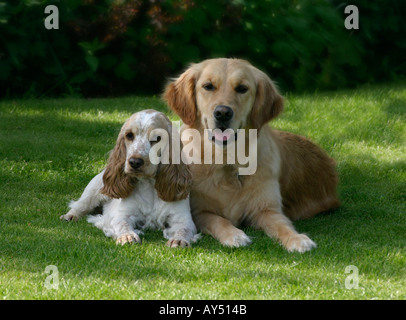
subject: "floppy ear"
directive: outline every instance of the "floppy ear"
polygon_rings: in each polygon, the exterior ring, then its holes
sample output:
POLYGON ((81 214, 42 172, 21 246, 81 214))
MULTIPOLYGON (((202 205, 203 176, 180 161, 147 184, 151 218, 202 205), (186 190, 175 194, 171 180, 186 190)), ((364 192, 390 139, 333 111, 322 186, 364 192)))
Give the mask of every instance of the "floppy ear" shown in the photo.
POLYGON ((129 196, 135 187, 135 180, 125 174, 124 169, 126 158, 126 149, 124 139, 124 135, 120 133, 115 146, 112 152, 109 157, 108 163, 103 176, 103 186, 100 192, 112 198, 125 198, 129 196))
POLYGON ((282 112, 283 108, 283 98, 279 93, 276 87, 270 78, 266 74, 259 70, 255 69, 257 73, 257 89, 255 101, 251 113, 250 119, 252 127, 258 130, 260 130, 262 126, 271 120, 275 118, 282 112))
POLYGON ((175 138, 171 135, 169 142, 169 164, 160 163, 159 166, 158 171, 155 177, 155 188, 157 191, 159 197, 163 200, 169 202, 186 199, 190 192, 192 183, 192 175, 188 167, 181 159, 180 153, 178 159, 179 164, 175 164, 172 155, 173 139, 179 139, 180 146, 180 150, 175 150, 181 152, 182 144, 177 134, 175 138))
POLYGON ((176 79, 172 82, 167 85, 164 92, 163 97, 166 101, 169 106, 182 120, 186 125, 191 125, 195 122, 197 109, 196 103, 195 92, 195 86, 197 75, 197 71, 191 67, 188 69, 176 79))
POLYGON ((186 164, 181 163, 179 164, 160 164, 159 172, 156 176, 156 180, 155 187, 157 191, 159 197, 163 200, 168 202, 177 201, 181 200, 186 199, 190 192, 192 181, 192 176, 190 171, 186 164))

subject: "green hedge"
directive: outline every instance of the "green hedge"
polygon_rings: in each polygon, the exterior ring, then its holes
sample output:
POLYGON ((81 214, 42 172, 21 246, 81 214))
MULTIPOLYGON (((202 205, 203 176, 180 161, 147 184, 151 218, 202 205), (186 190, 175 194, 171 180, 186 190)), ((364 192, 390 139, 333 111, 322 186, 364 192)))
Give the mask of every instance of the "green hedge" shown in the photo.
POLYGON ((206 58, 223 56, 244 58, 268 72, 279 84, 283 91, 328 89, 351 86, 361 82, 383 80, 406 74, 405 59, 405 1, 351 1, 360 8, 360 30, 348 30, 344 28, 344 4, 339 1, 307 0, 286 1, 282 0, 265 1, 185 0, 157 1, 123 0, 66 0, 56 1, 46 0, 0 1, 0 96, 43 96, 76 95, 91 96, 160 93, 168 77, 176 75, 191 62, 197 62, 206 58), (59 30, 47 30, 44 26, 44 8, 51 3, 59 8, 59 30))

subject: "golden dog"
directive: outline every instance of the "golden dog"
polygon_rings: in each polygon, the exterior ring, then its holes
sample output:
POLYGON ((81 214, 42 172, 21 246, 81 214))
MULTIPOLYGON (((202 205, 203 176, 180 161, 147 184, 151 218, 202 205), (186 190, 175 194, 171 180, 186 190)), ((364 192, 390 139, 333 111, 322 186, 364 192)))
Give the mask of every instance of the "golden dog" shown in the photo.
MULTIPOLYGON (((306 252, 317 245, 307 235, 298 233, 293 226, 291 220, 309 218, 321 212, 338 207, 339 203, 336 193, 338 178, 335 168, 335 161, 316 145, 304 137, 290 133, 272 130, 267 123, 280 114, 283 109, 283 99, 271 79, 264 73, 243 60, 222 58, 208 60, 192 65, 182 74, 167 85, 163 97, 174 112, 180 116, 184 123, 182 130, 189 128, 198 129, 202 137, 205 129, 220 130, 257 129, 257 171, 251 175, 238 175, 239 164, 190 164, 193 177, 191 200, 192 214, 198 229, 213 236, 224 245, 235 247, 247 245, 252 241, 243 231, 237 228, 243 223, 264 230, 268 236, 276 238, 289 251, 306 252)), ((224 144, 224 153, 227 149, 227 142, 232 140, 230 134, 213 134, 210 144, 224 144)), ((189 143, 202 143, 194 140, 189 143)), ((245 137, 247 146, 250 141, 245 137)))

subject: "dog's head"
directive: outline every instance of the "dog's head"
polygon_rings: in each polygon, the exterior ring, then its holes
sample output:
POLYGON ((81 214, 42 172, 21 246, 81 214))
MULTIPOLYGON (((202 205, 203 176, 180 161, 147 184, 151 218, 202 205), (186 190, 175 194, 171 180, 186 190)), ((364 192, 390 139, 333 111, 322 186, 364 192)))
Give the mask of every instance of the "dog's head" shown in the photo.
POLYGON ((182 74, 167 85, 163 97, 167 102, 170 108, 190 127, 198 129, 217 129, 211 138, 223 143, 230 139, 232 132, 237 132, 238 129, 261 129, 263 125, 279 115, 283 109, 283 99, 272 81, 267 75, 244 60, 223 58, 207 60, 197 64, 193 64, 182 74))
POLYGON ((160 198, 165 201, 174 201, 185 199, 189 193, 191 185, 191 174, 186 165, 181 162, 177 164, 172 163, 172 138, 172 126, 170 121, 163 113, 153 110, 145 110, 134 114, 124 123, 118 136, 116 144, 110 155, 103 177, 103 187, 101 192, 106 195, 113 198, 125 198, 129 196, 136 187, 138 180, 147 177, 155 179, 155 187, 160 198), (164 145, 159 151, 166 152, 169 156, 169 163, 165 164, 156 159, 151 162, 151 149, 158 143, 164 145))

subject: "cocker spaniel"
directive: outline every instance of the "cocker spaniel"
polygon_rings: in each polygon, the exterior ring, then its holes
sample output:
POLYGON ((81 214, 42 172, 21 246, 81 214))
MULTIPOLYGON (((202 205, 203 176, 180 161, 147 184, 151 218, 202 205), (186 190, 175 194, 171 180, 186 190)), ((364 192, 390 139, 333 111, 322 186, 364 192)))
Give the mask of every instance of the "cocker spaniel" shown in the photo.
POLYGON ((144 110, 134 114, 123 124, 115 146, 109 158, 107 166, 103 171, 92 179, 85 189, 79 200, 70 202, 70 211, 61 217, 62 220, 75 220, 94 211, 101 206, 104 213, 88 217, 88 221, 104 231, 105 235, 116 239, 116 244, 135 243, 141 243, 141 229, 152 228, 163 229, 164 238, 168 239, 167 245, 171 247, 182 247, 189 246, 191 242, 196 239, 196 228, 191 216, 189 200, 189 195, 192 179, 188 167, 181 162, 177 164, 172 163, 172 153, 171 146, 173 137, 171 121, 162 113, 154 110, 144 110), (165 164, 162 158, 164 154, 169 155, 169 163, 165 164), (155 146, 156 154, 150 153, 155 146), (150 155, 156 155, 154 162, 150 155))
MULTIPOLYGON (((255 173, 248 175, 240 175, 238 170, 245 165, 241 163, 204 163, 204 154, 200 163, 194 163, 190 165, 193 177, 191 196, 192 215, 198 229, 215 237, 224 245, 236 247, 249 244, 252 240, 238 227, 243 223, 264 230, 268 236, 276 238, 289 251, 306 252, 317 245, 309 237, 296 231, 291 220, 309 218, 321 212, 338 207, 339 203, 336 193, 338 178, 335 168, 335 161, 320 148, 304 137, 290 133, 274 130, 269 127, 268 122, 278 116, 283 110, 283 99, 273 82, 267 75, 244 60, 219 58, 208 60, 192 65, 183 73, 167 85, 163 97, 171 108, 184 122, 183 130, 191 128, 198 130, 203 138, 205 129, 216 132, 208 138, 190 141, 198 151, 202 142, 215 144, 225 152, 236 141, 230 131, 256 129, 256 157, 257 165, 255 173)), ((245 139, 245 151, 249 152, 250 148, 248 134, 237 139, 245 139)))

